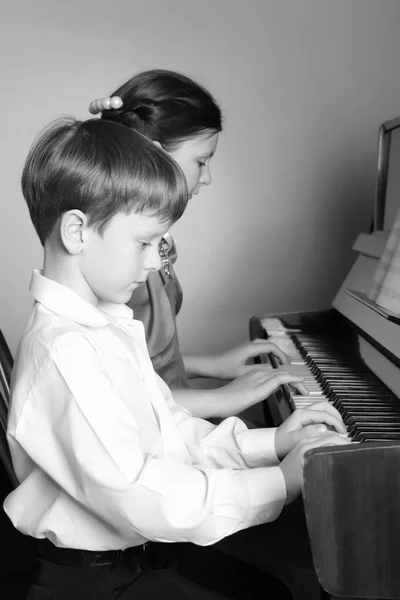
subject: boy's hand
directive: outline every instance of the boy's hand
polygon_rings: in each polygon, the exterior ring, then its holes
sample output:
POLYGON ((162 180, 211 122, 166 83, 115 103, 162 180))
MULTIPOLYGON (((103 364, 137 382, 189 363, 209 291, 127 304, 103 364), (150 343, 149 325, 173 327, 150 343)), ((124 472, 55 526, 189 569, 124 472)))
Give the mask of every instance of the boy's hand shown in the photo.
POLYGON ((304 438, 316 438, 325 434, 329 428, 336 430, 337 433, 347 436, 346 429, 340 414, 329 402, 319 401, 303 409, 297 409, 281 424, 277 430, 275 440, 275 444, 276 454, 280 460, 284 457, 293 449, 296 444, 304 438))
POLYGON ((301 494, 302 480, 302 471, 304 460, 304 453, 311 449, 323 446, 346 445, 351 443, 349 439, 335 433, 328 433, 319 437, 305 437, 300 441, 296 445, 283 460, 280 465, 285 481, 287 494, 286 505, 292 502, 301 494))
POLYGON ((225 418, 229 416, 238 414, 247 408, 265 399, 276 391, 282 384, 288 384, 297 389, 300 394, 308 394, 307 390, 302 382, 303 378, 282 369, 273 369, 265 365, 252 365, 251 369, 246 373, 224 386, 214 390, 217 401, 215 405, 217 412, 211 416, 215 416, 225 418))
MULTIPOLYGON (((261 354, 271 353, 276 357, 281 364, 287 364, 290 362, 289 357, 275 344, 261 339, 257 339, 252 341, 244 343, 236 347, 213 356, 214 367, 216 376, 222 379, 230 379, 238 377, 245 374, 254 368, 254 364, 246 365, 247 361, 261 354)), ((270 368, 269 365, 265 365, 266 368, 270 368)))

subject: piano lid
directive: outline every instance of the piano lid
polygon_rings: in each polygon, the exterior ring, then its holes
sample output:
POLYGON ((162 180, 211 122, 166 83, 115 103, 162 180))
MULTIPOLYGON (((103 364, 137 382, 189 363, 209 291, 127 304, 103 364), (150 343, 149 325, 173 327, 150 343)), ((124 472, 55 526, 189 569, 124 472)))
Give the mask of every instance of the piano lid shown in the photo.
POLYGON ((369 234, 361 233, 357 238, 353 246, 358 255, 354 264, 333 301, 332 305, 356 327, 360 334, 360 351, 369 366, 400 397, 400 316, 383 309, 375 304, 368 298, 373 282, 374 273, 385 250, 386 244, 400 206, 400 118, 384 122, 379 129, 378 150, 378 168, 373 231, 369 234), (387 364, 384 369, 381 364, 387 364))
POLYGON ((374 231, 384 231, 388 233, 392 228, 396 214, 400 206, 400 118, 387 121, 380 126, 378 138, 378 160, 377 179, 375 203, 374 226, 374 231))

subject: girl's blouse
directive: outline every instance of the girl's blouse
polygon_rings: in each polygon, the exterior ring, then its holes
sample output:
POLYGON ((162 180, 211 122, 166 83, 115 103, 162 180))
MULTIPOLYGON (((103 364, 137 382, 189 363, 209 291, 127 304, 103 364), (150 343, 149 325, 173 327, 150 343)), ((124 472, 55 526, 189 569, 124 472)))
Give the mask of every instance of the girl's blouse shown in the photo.
POLYGON ((127 304, 134 312, 134 318, 143 321, 148 349, 155 371, 171 388, 189 387, 187 377, 179 347, 176 325, 176 316, 181 308, 182 300, 182 290, 172 265, 176 258, 176 248, 173 238, 168 235, 162 240, 160 252, 164 264, 159 272, 152 272, 144 284, 134 291, 131 299, 127 304))

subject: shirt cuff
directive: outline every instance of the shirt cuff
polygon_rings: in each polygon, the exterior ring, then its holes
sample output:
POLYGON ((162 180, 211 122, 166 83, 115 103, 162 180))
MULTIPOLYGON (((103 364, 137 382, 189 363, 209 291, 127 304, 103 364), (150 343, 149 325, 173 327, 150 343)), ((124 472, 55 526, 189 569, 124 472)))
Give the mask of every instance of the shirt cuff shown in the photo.
POLYGON ((273 521, 279 516, 285 504, 287 498, 287 494, 285 480, 282 471, 279 467, 268 467, 236 471, 234 477, 235 482, 240 486, 242 492, 245 496, 244 503, 247 508, 246 514, 243 525, 246 527, 273 521))
POLYGON ((241 446, 242 450, 242 455, 249 467, 256 467, 278 465, 280 462, 277 456, 275 448, 275 437, 277 428, 261 428, 259 429, 249 429, 242 433, 242 442, 241 446))

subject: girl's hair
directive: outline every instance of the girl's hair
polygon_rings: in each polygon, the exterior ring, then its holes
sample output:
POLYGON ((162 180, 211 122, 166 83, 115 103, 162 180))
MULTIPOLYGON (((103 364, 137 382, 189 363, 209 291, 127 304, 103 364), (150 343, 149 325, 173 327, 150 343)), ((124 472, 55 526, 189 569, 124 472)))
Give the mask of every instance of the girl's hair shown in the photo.
POLYGON ((158 141, 167 152, 173 151, 182 141, 204 134, 213 134, 222 130, 222 117, 220 108, 210 93, 199 84, 186 76, 172 71, 164 70, 149 70, 136 75, 110 95, 122 98, 123 104, 122 108, 103 111, 101 119, 119 122, 138 131, 153 141, 158 141))
POLYGON ((182 215, 187 203, 188 197, 185 177, 177 164, 160 148, 140 134, 120 124, 97 119, 80 122, 71 117, 64 117, 57 120, 44 129, 31 148, 24 167, 22 177, 22 190, 29 209, 32 222, 43 245, 62 214, 72 209, 79 209, 88 216, 88 225, 94 227, 101 234, 111 219, 119 212, 133 212, 153 215, 166 224, 172 224, 182 215))

